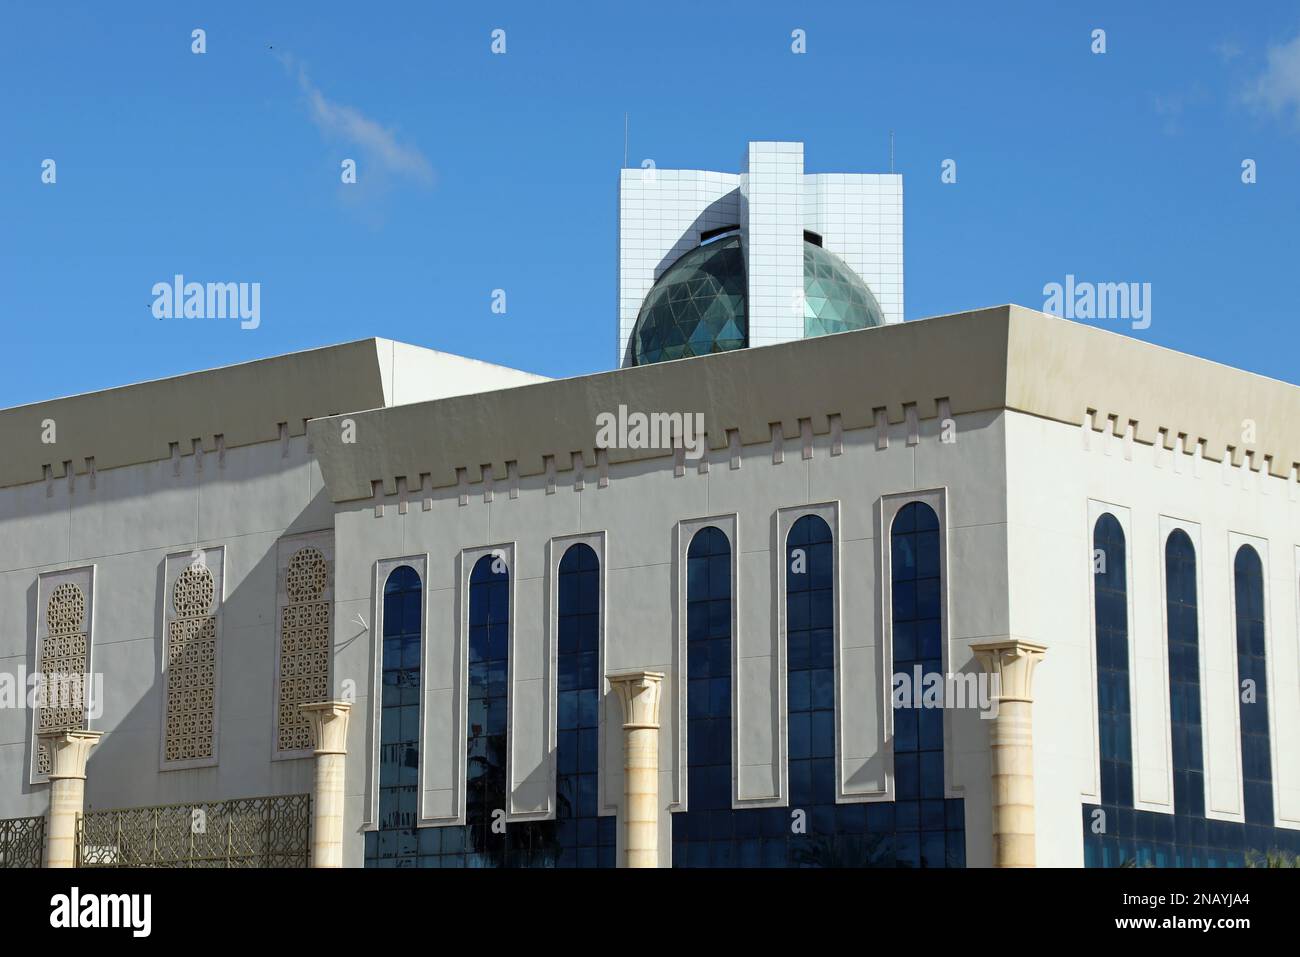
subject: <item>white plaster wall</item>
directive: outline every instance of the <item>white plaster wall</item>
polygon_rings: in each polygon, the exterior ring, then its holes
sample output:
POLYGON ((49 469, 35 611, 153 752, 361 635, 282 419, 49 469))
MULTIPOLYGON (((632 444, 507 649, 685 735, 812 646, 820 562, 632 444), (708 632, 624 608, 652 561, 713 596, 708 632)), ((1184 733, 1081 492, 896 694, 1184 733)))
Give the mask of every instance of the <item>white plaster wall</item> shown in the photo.
POLYGON ((1300 827, 1300 754, 1295 735, 1300 723, 1300 650, 1297 639, 1297 551, 1300 529, 1295 483, 1178 452, 1126 441, 1120 436, 1012 412, 1006 413, 1008 525, 1011 633, 1049 646, 1036 674, 1034 731, 1039 865, 1082 866, 1081 803, 1097 801, 1098 758, 1094 643, 1092 630, 1090 501, 1127 508, 1131 531, 1127 543, 1130 585, 1130 668, 1134 684, 1133 730, 1135 802, 1148 810, 1172 812, 1172 771, 1163 580, 1164 538, 1175 524, 1200 526, 1198 558, 1207 815, 1226 820, 1242 820, 1235 635, 1232 606, 1232 561, 1241 536, 1262 539, 1266 572, 1267 642, 1275 814, 1278 826, 1300 827))
MULTIPOLYGON (((547 381, 545 377, 478 360, 458 356, 391 340, 379 339, 377 345, 386 406, 397 405, 477 392, 490 391, 534 382, 547 381)), ((335 412, 356 411, 341 409, 335 412)))
MULTIPOLYGON (((108 808, 310 791, 312 776, 311 760, 271 762, 275 633, 275 546, 281 534, 332 527, 332 510, 323 490, 319 469, 307 453, 305 436, 289 439, 287 456, 278 442, 228 449, 222 468, 215 453, 204 454, 201 472, 193 455, 181 456, 179 476, 170 460, 98 472, 93 490, 88 476, 78 475, 71 493, 65 479, 55 480, 47 497, 45 483, 0 488, 0 672, 12 674, 35 668, 36 581, 41 572, 87 565, 95 566, 93 668, 104 676, 104 711, 89 727, 105 734, 89 759, 86 798, 88 808, 108 808), (219 751, 216 767, 160 771, 164 567, 166 556, 199 545, 225 547, 225 598, 220 646, 219 751)), ((26 708, 0 708, 0 818, 44 814, 48 806, 48 786, 27 784, 33 717, 26 708)))

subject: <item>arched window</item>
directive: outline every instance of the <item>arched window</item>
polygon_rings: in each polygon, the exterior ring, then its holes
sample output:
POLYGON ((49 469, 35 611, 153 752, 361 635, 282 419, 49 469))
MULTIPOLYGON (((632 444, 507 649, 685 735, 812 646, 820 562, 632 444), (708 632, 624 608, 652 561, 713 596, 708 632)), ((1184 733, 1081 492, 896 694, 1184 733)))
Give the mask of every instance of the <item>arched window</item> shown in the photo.
POLYGON ((1165 558, 1166 613, 1170 688, 1171 730, 1175 814, 1204 817, 1204 774, 1203 763, 1196 555, 1191 539, 1183 529, 1175 529, 1166 540, 1165 558))
POLYGON ((615 816, 599 816, 598 769, 600 755, 598 711, 600 697, 599 650, 600 624, 600 562, 593 548, 579 542, 567 548, 558 567, 557 666, 558 735, 557 752, 555 841, 558 846, 555 862, 559 867, 615 866, 615 816))
POLYGON ((834 722, 835 691, 834 652, 834 555, 831 529, 824 519, 815 515, 803 515, 789 530, 786 551, 786 601, 789 789, 791 808, 835 804, 835 745, 834 722))
POLYGON ((899 510, 891 527, 891 589, 893 670, 913 692, 907 706, 894 708, 894 762, 898 863, 904 866, 961 866, 964 862, 964 810, 958 801, 945 804, 943 698, 937 706, 914 706, 924 687, 946 689, 942 641, 939 521, 934 509, 923 502, 910 502, 899 510))
POLYGON ((1095 522, 1093 538, 1093 557, 1101 785, 1101 804, 1113 806, 1132 807, 1133 801, 1128 636, 1128 609, 1125 536, 1119 521, 1111 513, 1105 513, 1095 522))
POLYGON ((732 605, 731 546, 725 534, 714 526, 701 528, 692 538, 687 552, 686 595, 687 627, 687 799, 691 814, 673 814, 674 863, 679 866, 737 865, 738 861, 731 859, 731 639, 732 605))
POLYGON ((422 633, 422 583, 416 570, 403 564, 390 573, 384 586, 382 618, 382 663, 379 769, 378 831, 366 833, 366 866, 416 866, 419 846, 417 827, 419 789, 420 679, 422 633))
POLYGON ((493 829, 494 815, 502 820, 507 807, 507 712, 510 598, 510 574, 504 558, 492 553, 479 558, 472 569, 469 588, 468 727, 467 741, 466 834, 467 866, 504 866, 506 856, 504 835, 493 829))
POLYGON ((1267 687, 1263 569, 1259 555, 1253 547, 1246 545, 1238 549, 1234 563, 1238 688, 1246 824, 1273 825, 1272 772, 1267 687))

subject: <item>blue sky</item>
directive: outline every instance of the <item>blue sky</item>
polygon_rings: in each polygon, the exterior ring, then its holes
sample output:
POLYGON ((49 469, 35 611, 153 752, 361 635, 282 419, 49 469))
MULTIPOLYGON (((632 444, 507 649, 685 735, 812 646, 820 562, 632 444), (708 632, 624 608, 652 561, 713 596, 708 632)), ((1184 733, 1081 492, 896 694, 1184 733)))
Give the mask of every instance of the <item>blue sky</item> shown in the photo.
POLYGON ((1300 5, 1163 2, 1098 4, 962 3, 659 2, 648 4, 221 3, 4 3, 0 20, 0 407, 376 335, 560 376, 607 369, 614 363, 618 167, 623 163, 623 113, 630 114, 629 165, 736 170, 747 139, 802 139, 809 171, 887 171, 890 128, 904 185, 906 315, 911 319, 1011 301, 1041 309, 1045 283, 1078 279, 1152 283, 1151 327, 1137 332, 1112 319, 1096 325, 1294 382, 1300 218, 1300 5), (192 280, 261 282, 261 324, 153 318, 151 286, 179 272, 192 280), (342 159, 357 159, 358 184, 340 183, 342 159), (943 160, 957 161, 958 183, 940 183, 943 160), (807 54, 792 54, 790 32, 806 30, 807 54), (492 55, 490 32, 506 30, 506 54, 492 55), (1256 160, 1258 183, 1240 182, 1244 158, 1256 160), (192 29, 206 30, 207 53, 191 53, 192 29), (1091 53, 1092 29, 1106 30, 1106 53, 1091 53), (44 159, 56 160, 57 183, 40 182, 44 159), (506 315, 490 310, 495 288, 507 291, 506 315))

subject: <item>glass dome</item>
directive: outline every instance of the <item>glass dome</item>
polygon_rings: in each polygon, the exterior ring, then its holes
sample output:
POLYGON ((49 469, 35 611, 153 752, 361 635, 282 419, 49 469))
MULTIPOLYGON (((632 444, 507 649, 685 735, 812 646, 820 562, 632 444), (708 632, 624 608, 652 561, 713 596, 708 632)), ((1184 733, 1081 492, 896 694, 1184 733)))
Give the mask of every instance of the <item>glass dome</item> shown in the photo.
POLYGON ((835 254, 806 240, 804 246, 804 338, 884 325, 883 313, 875 296, 863 280, 835 254))
POLYGON ((678 259, 655 283, 642 304, 632 336, 633 363, 639 365, 742 348, 747 345, 746 270, 739 234, 696 247, 678 259))
MULTIPOLYGON (((748 346, 747 280, 744 253, 738 233, 700 246, 684 254, 654 284, 643 303, 631 338, 632 364, 639 365, 743 348, 748 346)), ((882 325, 885 321, 877 299, 863 280, 834 253, 804 240, 804 338, 882 325)))

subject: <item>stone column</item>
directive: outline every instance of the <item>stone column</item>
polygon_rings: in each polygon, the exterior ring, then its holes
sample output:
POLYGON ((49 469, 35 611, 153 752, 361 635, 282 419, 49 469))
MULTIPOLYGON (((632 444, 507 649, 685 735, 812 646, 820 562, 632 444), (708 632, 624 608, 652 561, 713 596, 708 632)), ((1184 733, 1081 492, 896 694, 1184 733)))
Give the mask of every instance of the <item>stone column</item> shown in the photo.
POLYGON ((344 793, 347 727, 351 703, 334 700, 299 705, 311 722, 315 766, 312 800, 313 809, 311 866, 315 868, 337 868, 342 866, 344 822, 344 793))
POLYGON ((624 717, 625 766, 624 770, 625 800, 623 827, 626 868, 653 868, 659 865, 658 841, 659 819, 658 766, 659 740, 659 712, 663 673, 639 670, 610 675, 608 679, 621 698, 624 717))
POLYGON ((998 710, 990 731, 992 775, 993 842, 995 867, 1035 867, 1035 805, 1032 736, 1032 684, 1034 668, 1044 655, 1047 646, 1022 639, 1011 638, 971 645, 984 673, 999 680, 993 691, 998 710))
POLYGON ((40 734, 40 740, 47 746, 51 759, 51 769, 47 776, 50 786, 50 801, 46 866, 53 868, 70 868, 76 866, 76 830, 78 816, 84 812, 84 790, 87 760, 91 751, 98 743, 103 733, 77 729, 67 729, 40 734))

